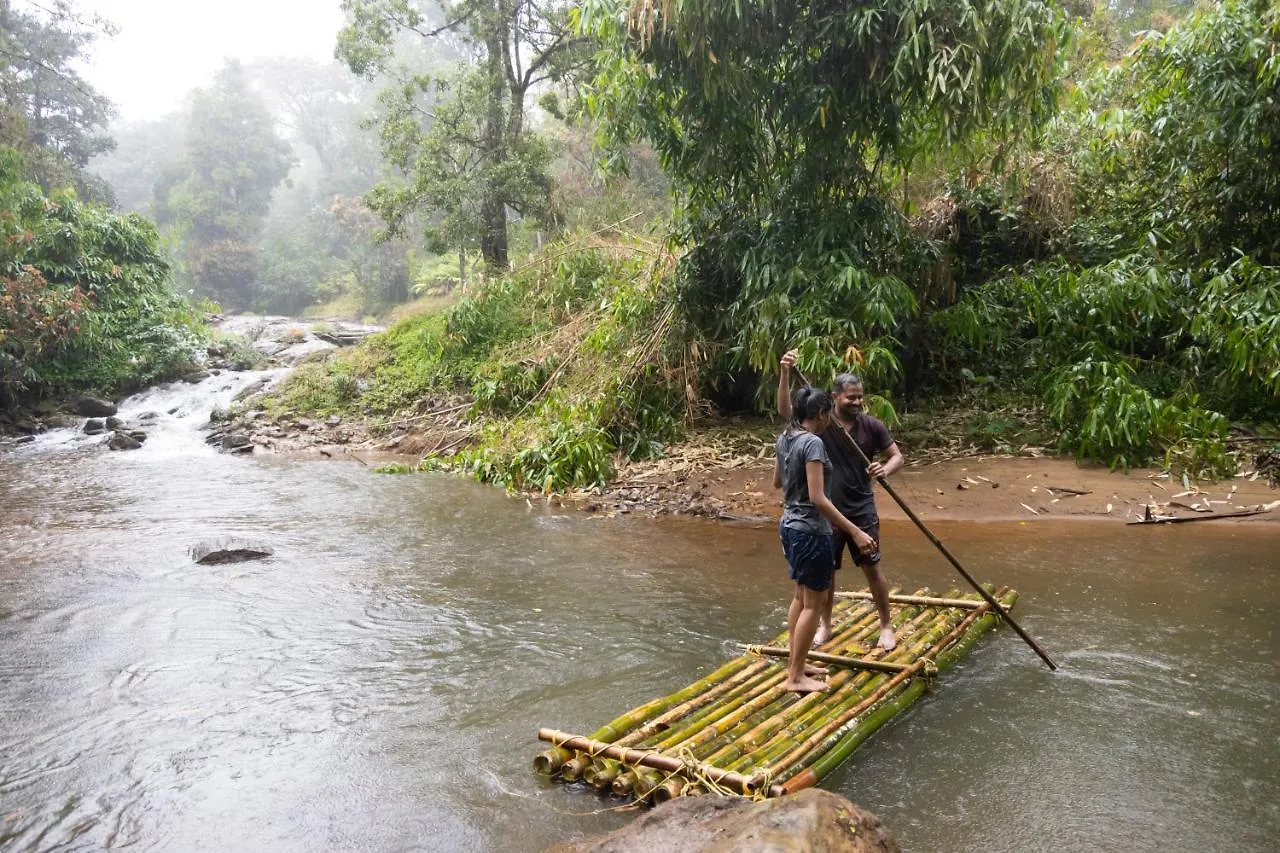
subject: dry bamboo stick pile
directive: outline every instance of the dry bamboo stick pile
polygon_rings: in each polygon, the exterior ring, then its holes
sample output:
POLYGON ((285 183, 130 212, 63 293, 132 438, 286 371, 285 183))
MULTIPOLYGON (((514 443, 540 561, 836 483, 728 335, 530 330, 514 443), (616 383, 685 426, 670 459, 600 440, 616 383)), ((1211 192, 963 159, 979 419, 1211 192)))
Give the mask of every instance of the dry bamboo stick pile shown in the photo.
MULTIPOLYGON (((980 596, 951 590, 938 597, 923 589, 912 595, 892 594, 890 604, 899 644, 891 653, 875 648, 880 626, 869 595, 841 596, 835 605, 833 638, 810 655, 811 662, 827 664, 829 691, 800 695, 784 690, 785 660, 776 649, 786 647, 785 631, 766 646, 746 646, 746 653, 685 688, 627 712, 586 737, 544 728, 537 736, 553 745, 535 758, 535 770, 568 782, 583 781, 601 791, 650 802, 711 792, 761 797, 793 792, 819 783, 871 734, 919 698, 938 673, 963 655, 1000 618, 980 596)), ((1012 589, 989 589, 1004 608, 1011 608, 1018 596, 1012 589)))

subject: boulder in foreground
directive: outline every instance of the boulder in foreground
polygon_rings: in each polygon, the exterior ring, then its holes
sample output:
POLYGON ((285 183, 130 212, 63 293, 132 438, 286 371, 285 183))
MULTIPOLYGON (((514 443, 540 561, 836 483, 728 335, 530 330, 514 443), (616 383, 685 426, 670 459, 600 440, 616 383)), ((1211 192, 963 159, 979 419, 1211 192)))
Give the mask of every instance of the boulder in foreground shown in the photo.
POLYGON ((707 796, 678 798, 653 809, 625 827, 607 835, 580 842, 558 845, 544 853, 739 853, 901 853, 890 832, 875 815, 862 810, 840 795, 819 789, 808 789, 793 795, 757 802, 734 797, 707 796))

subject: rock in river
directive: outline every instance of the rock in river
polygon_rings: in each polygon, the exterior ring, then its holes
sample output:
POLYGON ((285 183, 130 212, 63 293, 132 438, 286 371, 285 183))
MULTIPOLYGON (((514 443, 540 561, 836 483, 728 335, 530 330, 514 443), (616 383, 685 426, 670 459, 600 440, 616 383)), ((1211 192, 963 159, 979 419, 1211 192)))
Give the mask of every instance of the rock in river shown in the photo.
POLYGON ((195 563, 208 565, 241 562, 269 557, 273 554, 273 549, 266 546, 234 540, 211 542, 200 542, 190 548, 189 553, 195 563))
POLYGON ((74 412, 82 416, 94 418, 103 418, 117 414, 117 408, 115 404, 108 401, 86 395, 77 397, 71 403, 74 412))
POLYGON ((809 853, 816 850, 831 853, 899 853, 900 849, 889 831, 874 814, 861 810, 842 796, 819 789, 808 789, 793 795, 758 802, 732 797, 707 796, 678 798, 655 808, 620 830, 595 839, 555 846, 544 853, 739 853, 809 853))

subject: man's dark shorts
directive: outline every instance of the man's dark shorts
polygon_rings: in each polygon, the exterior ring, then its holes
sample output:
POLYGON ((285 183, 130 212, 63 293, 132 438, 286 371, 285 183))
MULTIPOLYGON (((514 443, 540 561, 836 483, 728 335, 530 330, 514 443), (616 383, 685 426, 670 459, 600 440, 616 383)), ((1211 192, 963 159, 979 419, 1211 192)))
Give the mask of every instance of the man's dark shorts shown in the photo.
MULTIPOLYGON (((881 555, 879 551, 869 557, 862 556, 855 543, 841 531, 837 529, 834 535, 834 553, 835 569, 841 569, 843 556, 846 546, 856 566, 873 566, 880 561, 881 555)), ((845 515, 850 521, 873 539, 879 542, 879 521, 877 515, 861 516, 845 515)))
POLYGON ((817 592, 821 592, 830 588, 834 580, 835 560, 832 535, 826 534, 815 534, 780 525, 780 535, 784 554, 790 570, 789 576, 793 581, 817 592))

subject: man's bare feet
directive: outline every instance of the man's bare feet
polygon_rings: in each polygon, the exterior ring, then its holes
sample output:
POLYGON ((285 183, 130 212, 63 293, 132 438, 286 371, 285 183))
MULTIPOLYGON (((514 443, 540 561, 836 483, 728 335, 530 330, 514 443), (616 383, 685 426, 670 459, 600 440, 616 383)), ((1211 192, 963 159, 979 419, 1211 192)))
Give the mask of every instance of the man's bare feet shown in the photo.
POLYGON ((827 668, 819 665, 807 663, 804 668, 804 674, 811 677, 820 678, 827 676, 829 672, 827 668))
POLYGON ((886 627, 881 630, 880 636, 877 646, 887 651, 891 651, 896 647, 897 641, 892 628, 886 627))
POLYGON ((788 691, 800 693, 825 692, 830 690, 830 686, 825 682, 806 677, 797 680, 787 679, 784 685, 784 689, 788 691))
POLYGON ((830 624, 820 623, 814 638, 814 645, 819 646, 829 641, 833 634, 830 624))

